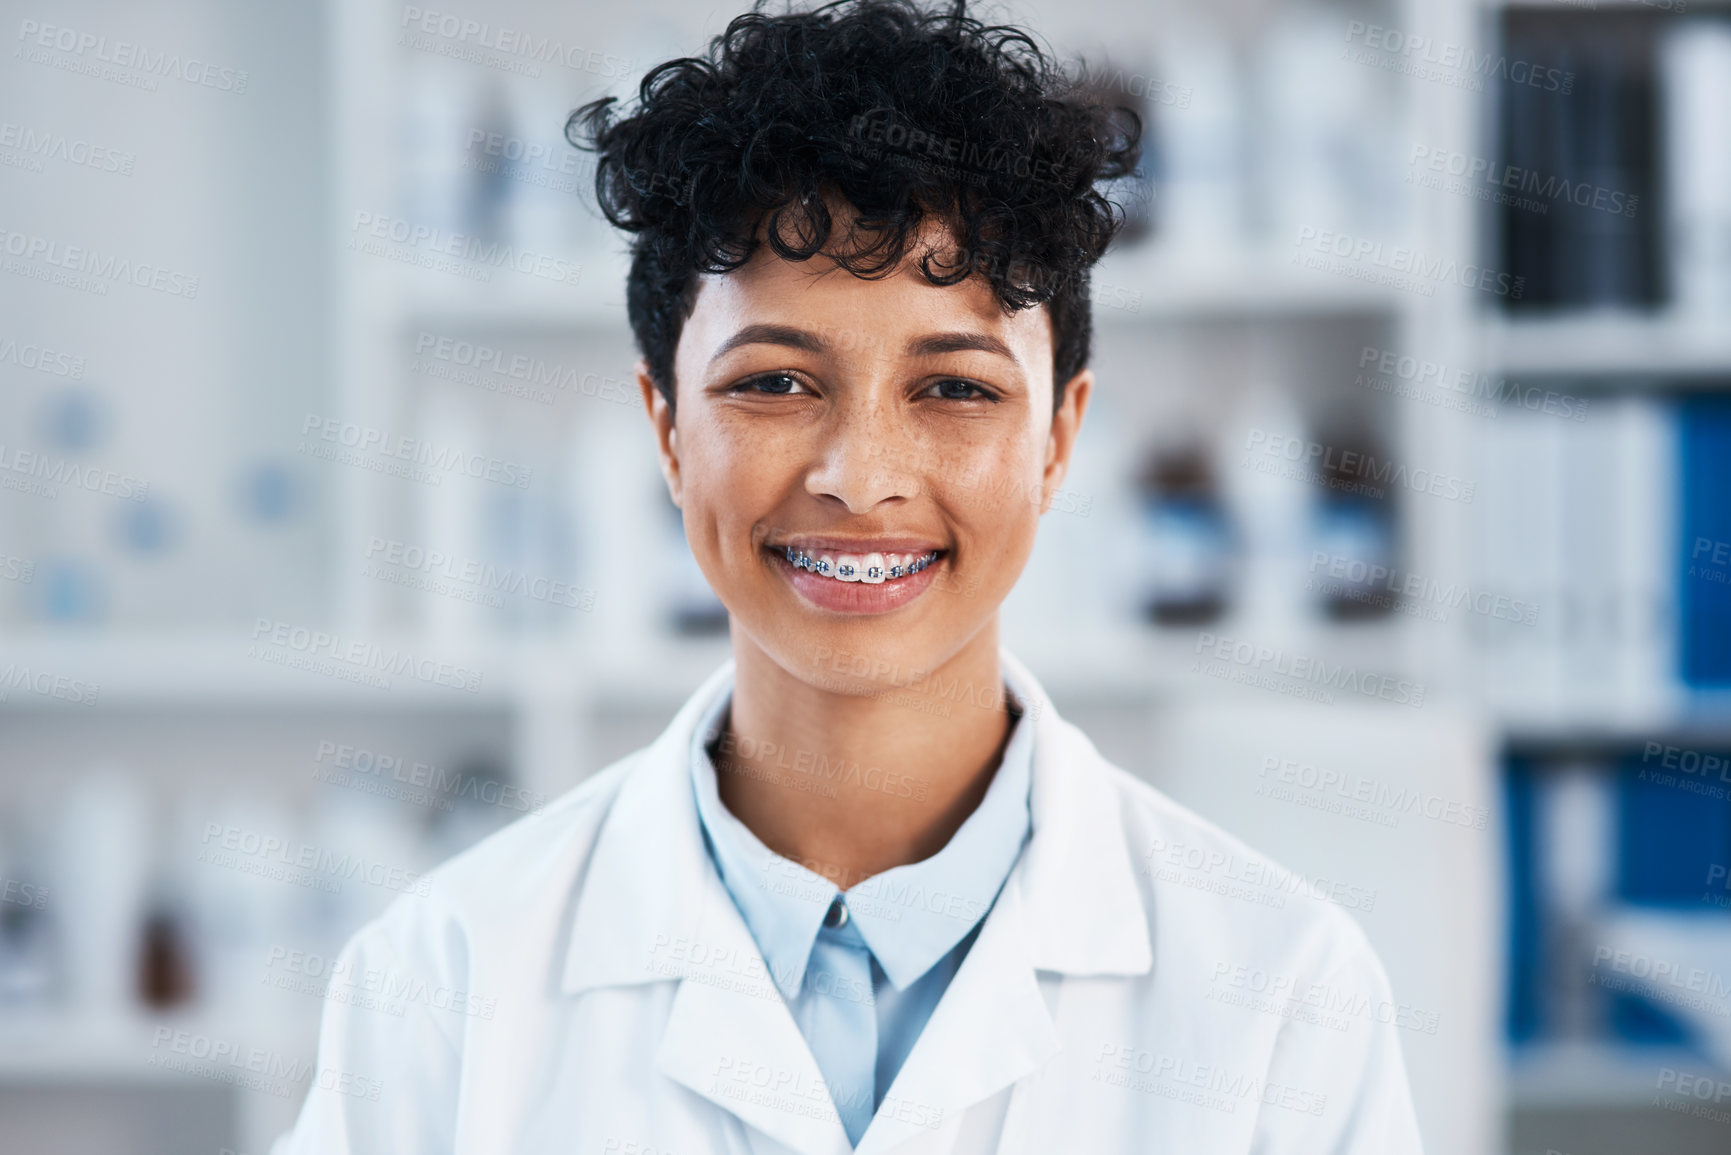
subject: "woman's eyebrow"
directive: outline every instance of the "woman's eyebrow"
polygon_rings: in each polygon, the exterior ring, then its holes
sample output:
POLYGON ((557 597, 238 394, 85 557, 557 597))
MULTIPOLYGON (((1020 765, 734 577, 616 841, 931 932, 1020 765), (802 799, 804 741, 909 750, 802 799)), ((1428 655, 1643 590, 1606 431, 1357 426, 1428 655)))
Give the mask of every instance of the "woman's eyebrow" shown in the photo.
POLYGON ((739 347, 752 344, 767 344, 793 348, 814 353, 821 353, 827 351, 828 345, 820 335, 796 326, 770 323, 755 323, 741 328, 718 347, 712 357, 712 361, 739 347))
POLYGON ((1019 360, 1007 345, 998 338, 984 333, 955 331, 928 335, 911 339, 906 347, 910 355, 934 355, 964 351, 978 351, 999 355, 1019 365, 1019 360))
MULTIPOLYGON (((792 325, 773 323, 755 323, 743 327, 721 343, 712 356, 713 361, 740 347, 753 344, 764 344, 793 348, 812 353, 826 353, 830 346, 822 334, 792 325)), ((1020 361, 1006 343, 990 334, 964 331, 953 331, 923 335, 910 339, 906 347, 907 354, 917 356, 929 356, 966 351, 977 351, 998 355, 1019 365, 1020 361)))

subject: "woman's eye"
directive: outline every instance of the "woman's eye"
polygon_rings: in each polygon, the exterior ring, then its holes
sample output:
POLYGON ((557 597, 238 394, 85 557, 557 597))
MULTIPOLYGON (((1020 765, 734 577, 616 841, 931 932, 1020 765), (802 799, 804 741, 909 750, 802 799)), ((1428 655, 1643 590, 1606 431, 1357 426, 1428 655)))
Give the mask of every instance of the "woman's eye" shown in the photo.
POLYGON ((994 401, 998 398, 988 390, 972 382, 959 379, 946 379, 937 382, 931 387, 939 398, 947 400, 969 400, 978 399, 994 401))
POLYGON ((788 373, 771 373, 747 379, 734 387, 735 391, 785 395, 807 391, 797 378, 788 373))

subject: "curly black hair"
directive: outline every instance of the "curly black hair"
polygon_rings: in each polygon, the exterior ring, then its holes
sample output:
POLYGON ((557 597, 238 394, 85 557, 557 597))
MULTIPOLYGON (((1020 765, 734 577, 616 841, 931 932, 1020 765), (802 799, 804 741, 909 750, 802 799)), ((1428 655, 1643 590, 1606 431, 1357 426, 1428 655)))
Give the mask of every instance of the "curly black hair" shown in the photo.
POLYGON ((894 272, 928 219, 946 225, 954 250, 922 252, 918 268, 932 284, 949 285, 982 275, 1006 312, 1046 304, 1054 331, 1055 406, 1065 384, 1088 363, 1091 341, 1089 273, 1123 223, 1123 211, 1096 187, 1135 172, 1143 127, 1135 111, 1101 100, 1016 27, 987 25, 966 14, 966 0, 944 10, 924 10, 916 0, 840 0, 809 11, 765 15, 762 0, 712 41, 707 58, 680 58, 655 66, 640 83, 636 105, 621 112, 608 97, 573 111, 564 130, 571 145, 597 153, 596 190, 600 209, 613 225, 634 234, 627 290, 628 318, 654 384, 673 405, 676 342, 694 303, 699 272, 726 273, 746 263, 764 240, 784 260, 803 261, 822 252, 853 274, 871 279, 894 272), (843 237, 831 238, 838 198, 854 209, 843 237))

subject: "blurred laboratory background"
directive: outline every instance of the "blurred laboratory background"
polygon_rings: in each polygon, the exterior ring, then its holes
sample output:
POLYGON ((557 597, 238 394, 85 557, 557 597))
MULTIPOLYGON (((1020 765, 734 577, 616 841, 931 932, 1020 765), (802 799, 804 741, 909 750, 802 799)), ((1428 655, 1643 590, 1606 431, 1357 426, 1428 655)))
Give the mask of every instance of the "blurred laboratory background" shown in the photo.
MULTIPOLYGON (((1686 1155, 1731 1149, 1731 4, 1701 0, 1075 0, 982 9, 1033 26, 1089 84, 1140 110, 1149 128, 1144 166, 1118 188, 1128 228, 1094 276, 1098 388, 1073 469, 1005 615, 1006 641, 1109 757, 1325 887, 1368 930, 1395 987, 1397 1020, 1430 1155, 1686 1155)), ((697 51, 736 11, 695 0, 250 3, 4 0, 0 109, 0 1150, 70 1154, 263 1153, 299 1107, 325 1002, 374 997, 329 970, 344 939, 448 857, 651 739, 726 652, 725 619, 690 558, 639 408, 623 306, 624 249, 586 195, 593 164, 561 136, 568 111, 603 94, 627 96, 650 64, 697 51)))

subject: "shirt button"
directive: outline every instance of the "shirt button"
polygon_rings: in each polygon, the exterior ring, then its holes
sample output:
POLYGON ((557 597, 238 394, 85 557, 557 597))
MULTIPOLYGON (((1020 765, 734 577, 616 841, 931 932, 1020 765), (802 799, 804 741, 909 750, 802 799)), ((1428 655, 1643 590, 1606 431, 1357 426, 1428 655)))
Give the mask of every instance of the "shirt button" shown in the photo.
POLYGON ((824 917, 823 926, 833 929, 844 926, 849 918, 849 912, 846 905, 840 897, 836 897, 832 902, 824 917))

